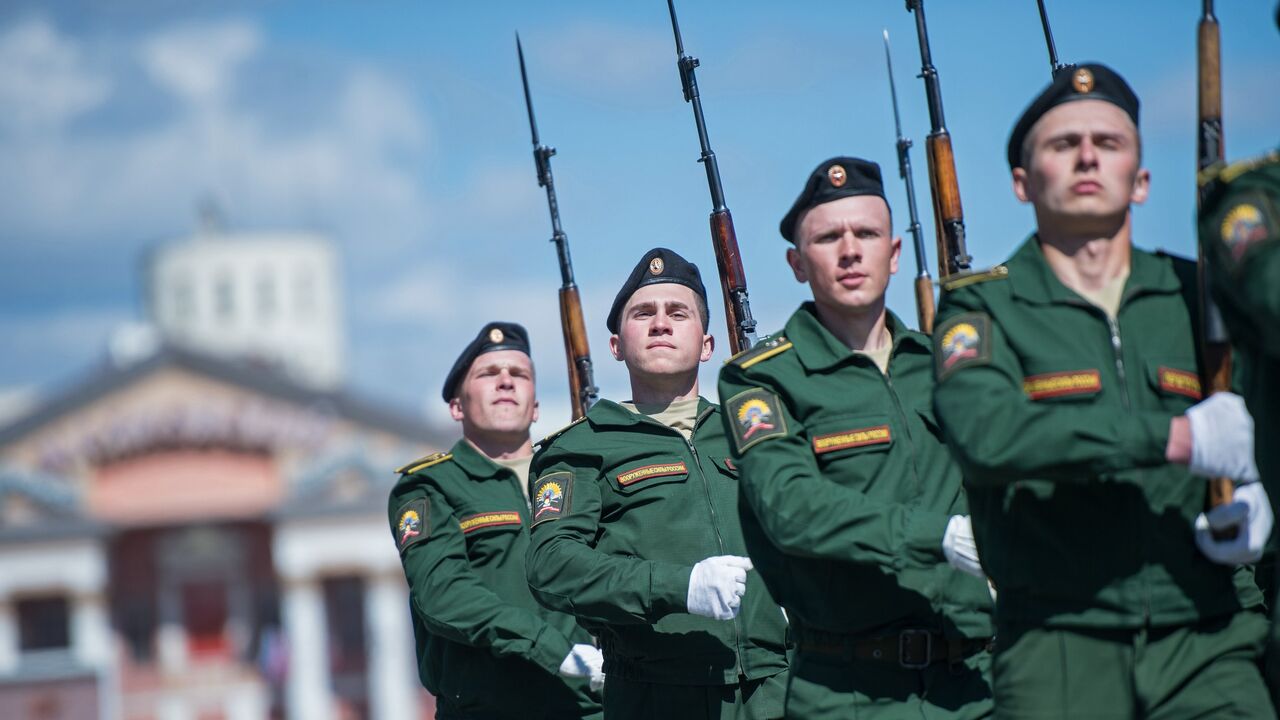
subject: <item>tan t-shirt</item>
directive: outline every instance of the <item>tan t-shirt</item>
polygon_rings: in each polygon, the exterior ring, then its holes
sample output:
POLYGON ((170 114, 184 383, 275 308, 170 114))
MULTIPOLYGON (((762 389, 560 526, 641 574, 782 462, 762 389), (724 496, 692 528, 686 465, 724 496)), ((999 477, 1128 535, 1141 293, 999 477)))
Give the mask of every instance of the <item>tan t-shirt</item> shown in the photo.
POLYGON ((527 503, 529 502, 528 489, 528 479, 532 458, 532 454, 523 458, 507 459, 493 459, 493 462, 514 472, 519 482, 521 490, 525 497, 527 503))
POLYGON ((638 414, 646 415, 659 422, 678 431, 688 440, 692 438, 698 410, 699 398, 695 397, 691 399, 676 401, 666 405, 658 404, 647 404, 639 405, 629 402, 618 403, 623 407, 638 414))
POLYGON ((879 369, 881 373, 887 375, 888 366, 893 347, 892 344, 892 335, 886 326, 883 331, 883 339, 882 348, 875 350, 858 350, 852 351, 856 354, 865 356, 872 360, 879 369))
POLYGON ((1081 289, 1076 289, 1077 293, 1096 306, 1104 310, 1108 317, 1113 319, 1117 316, 1124 288, 1130 271, 1126 269, 1123 273, 1110 281, 1096 291, 1088 291, 1081 289))

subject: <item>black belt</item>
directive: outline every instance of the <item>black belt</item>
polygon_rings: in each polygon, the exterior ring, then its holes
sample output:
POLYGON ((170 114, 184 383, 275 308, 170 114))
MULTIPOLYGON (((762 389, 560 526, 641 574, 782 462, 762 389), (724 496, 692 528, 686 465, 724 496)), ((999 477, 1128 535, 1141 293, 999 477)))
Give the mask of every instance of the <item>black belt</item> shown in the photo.
POLYGON ((906 629, 896 634, 869 638, 845 634, 806 630, 797 633, 799 652, 836 656, 852 659, 892 663, 907 669, 922 669, 939 662, 957 664, 976 653, 993 650, 993 638, 970 638, 949 637, 924 629, 906 629))

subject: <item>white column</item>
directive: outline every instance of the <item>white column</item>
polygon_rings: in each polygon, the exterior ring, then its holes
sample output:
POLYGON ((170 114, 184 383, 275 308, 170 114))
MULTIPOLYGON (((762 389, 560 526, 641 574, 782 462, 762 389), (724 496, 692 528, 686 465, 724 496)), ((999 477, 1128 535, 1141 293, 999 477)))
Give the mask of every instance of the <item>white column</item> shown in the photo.
POLYGON ((71 642, 74 655, 84 665, 95 668, 100 668, 106 665, 110 656, 110 629, 103 598, 99 593, 77 595, 73 599, 71 623, 71 642))
POLYGON ((333 707, 328 666, 328 654, 323 597, 315 580, 287 580, 282 610, 289 651, 289 666, 286 688, 286 708, 288 720, 329 720, 333 707))
POLYGON ((226 699, 226 719, 231 720, 261 720, 268 717, 269 710, 268 706, 267 689, 260 684, 238 686, 226 699))
POLYGON ((17 672, 19 661, 19 639, 15 608, 8 598, 0 598, 0 676, 17 672))
POLYGON ((366 578, 365 619, 368 639, 368 680, 372 720, 398 720, 419 716, 417 666, 409 610, 407 589, 402 575, 385 573, 366 578))

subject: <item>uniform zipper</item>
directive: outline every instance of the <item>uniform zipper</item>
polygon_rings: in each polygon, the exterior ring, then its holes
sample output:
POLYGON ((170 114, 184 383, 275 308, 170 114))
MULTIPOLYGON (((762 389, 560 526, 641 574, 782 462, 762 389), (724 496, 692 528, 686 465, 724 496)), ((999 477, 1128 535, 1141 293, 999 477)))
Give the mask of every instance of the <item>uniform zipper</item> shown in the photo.
MULTIPOLYGON (((645 416, 651 423, 678 435, 688 448, 703 484, 712 525, 720 555, 726 555, 726 548, 718 524, 718 520, 709 484, 704 471, 700 457, 692 438, 701 424, 712 412, 713 408, 708 408, 695 419, 693 430, 690 437, 686 438, 677 430, 645 416)), ((733 618, 736 651, 735 656, 735 668, 739 677, 744 675, 742 660, 744 653, 740 623, 741 612, 733 618)))
POLYGON ((1107 320, 1110 333, 1110 342, 1114 355, 1116 369, 1120 382, 1123 406, 1126 411, 1131 411, 1131 406, 1125 367, 1123 359, 1122 343, 1117 319, 1108 315, 1107 320))

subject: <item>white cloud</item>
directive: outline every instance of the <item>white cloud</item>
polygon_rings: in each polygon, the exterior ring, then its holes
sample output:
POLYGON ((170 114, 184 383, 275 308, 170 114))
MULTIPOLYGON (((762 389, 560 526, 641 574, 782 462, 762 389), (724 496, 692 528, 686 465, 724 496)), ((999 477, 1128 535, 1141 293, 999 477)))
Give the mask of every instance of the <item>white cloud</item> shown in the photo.
POLYGON ((59 129, 69 120, 100 105, 110 92, 113 83, 102 72, 89 66, 83 53, 76 43, 61 35, 44 19, 31 19, 12 26, 0 36, 0 107, 6 108, 0 115, 0 126, 16 132, 41 134, 59 129))
POLYGON ((234 74, 238 67, 257 52, 261 44, 260 34, 255 26, 244 20, 183 25, 160 32, 143 44, 139 53, 143 66, 158 83, 194 104, 222 103, 234 84, 234 74))
POLYGON ((180 234, 191 226, 194 202, 210 193, 224 202, 233 225, 307 225, 334 232, 339 240, 373 250, 393 250, 426 235, 430 210, 420 178, 428 158, 430 126, 405 84, 373 68, 349 66, 332 70, 334 91, 308 99, 300 120, 273 126, 272 111, 297 99, 284 92, 246 98, 244 81, 257 63, 264 63, 262 32, 250 21, 234 19, 166 28, 102 55, 111 60, 89 68, 83 42, 38 20, 0 36, 0 101, 7 107, 27 107, 32 118, 0 139, 0 210, 11 233, 41 241, 85 245, 109 237, 136 243, 180 234), (135 61, 177 104, 177 111, 157 112, 150 123, 133 123, 109 133, 58 125, 71 116, 121 99, 108 91, 136 74, 135 61))

